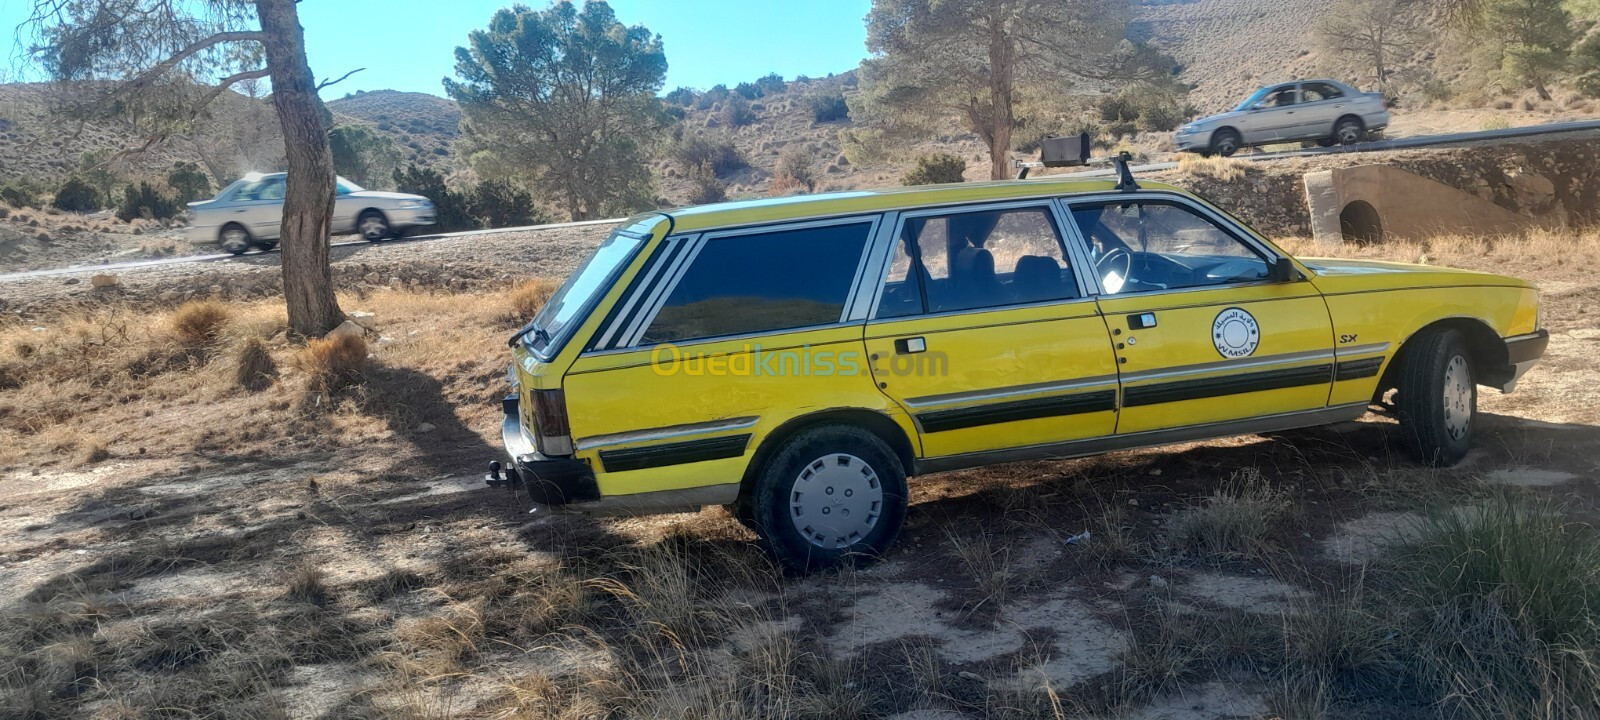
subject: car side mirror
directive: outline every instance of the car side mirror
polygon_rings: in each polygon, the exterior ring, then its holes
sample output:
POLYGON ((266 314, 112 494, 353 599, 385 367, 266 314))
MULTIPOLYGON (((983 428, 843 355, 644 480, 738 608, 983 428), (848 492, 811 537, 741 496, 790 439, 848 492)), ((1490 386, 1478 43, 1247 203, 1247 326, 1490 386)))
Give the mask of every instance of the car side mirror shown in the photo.
POLYGON ((1269 266, 1268 281, 1278 283, 1295 282, 1299 280, 1300 276, 1292 261, 1287 256, 1280 256, 1269 266))

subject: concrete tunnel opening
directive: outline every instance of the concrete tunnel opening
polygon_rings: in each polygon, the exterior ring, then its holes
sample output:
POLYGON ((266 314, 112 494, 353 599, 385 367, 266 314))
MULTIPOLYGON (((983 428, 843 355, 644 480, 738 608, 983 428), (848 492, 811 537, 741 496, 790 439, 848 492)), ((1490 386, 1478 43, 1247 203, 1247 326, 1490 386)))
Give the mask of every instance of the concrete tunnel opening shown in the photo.
POLYGON ((1381 217, 1374 206, 1363 200, 1356 200, 1347 204, 1340 212, 1340 228, 1344 241, 1348 243, 1367 244, 1383 241, 1384 233, 1381 217))

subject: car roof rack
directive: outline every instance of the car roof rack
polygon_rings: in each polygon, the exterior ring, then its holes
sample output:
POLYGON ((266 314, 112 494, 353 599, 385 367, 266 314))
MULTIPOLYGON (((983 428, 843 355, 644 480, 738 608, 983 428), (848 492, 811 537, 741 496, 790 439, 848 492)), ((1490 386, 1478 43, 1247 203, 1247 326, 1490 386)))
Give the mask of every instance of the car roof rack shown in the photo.
POLYGON ((1031 169, 1042 167, 1067 167, 1109 163, 1115 166, 1118 181, 1115 190, 1129 192, 1140 190, 1132 174, 1129 164, 1132 159, 1131 153, 1123 150, 1113 157, 1091 159, 1089 155, 1091 143, 1087 132, 1076 136, 1048 137, 1041 141, 1040 161, 1017 161, 1018 180, 1026 179, 1031 169))

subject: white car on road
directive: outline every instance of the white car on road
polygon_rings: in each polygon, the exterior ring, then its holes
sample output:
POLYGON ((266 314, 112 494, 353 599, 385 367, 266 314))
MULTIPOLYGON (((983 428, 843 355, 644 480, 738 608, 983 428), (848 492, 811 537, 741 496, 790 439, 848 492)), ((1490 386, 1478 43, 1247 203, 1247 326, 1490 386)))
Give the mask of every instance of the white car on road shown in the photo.
MULTIPOLYGON (((282 220, 286 174, 264 174, 251 173, 227 186, 212 199, 188 204, 190 219, 188 238, 193 243, 217 243, 227 252, 240 255, 254 246, 270 249, 277 245, 282 220)), ((375 242, 396 236, 409 228, 435 224, 435 208, 429 198, 409 194, 366 190, 341 177, 336 179, 336 190, 331 230, 333 234, 359 234, 367 240, 375 242)))
POLYGON ((1259 88, 1231 111, 1198 119, 1180 127, 1175 136, 1177 150, 1229 156, 1242 147, 1299 141, 1315 141, 1324 146, 1358 143, 1367 133, 1385 128, 1390 120, 1387 105, 1381 93, 1366 93, 1334 80, 1323 79, 1291 82, 1259 88))

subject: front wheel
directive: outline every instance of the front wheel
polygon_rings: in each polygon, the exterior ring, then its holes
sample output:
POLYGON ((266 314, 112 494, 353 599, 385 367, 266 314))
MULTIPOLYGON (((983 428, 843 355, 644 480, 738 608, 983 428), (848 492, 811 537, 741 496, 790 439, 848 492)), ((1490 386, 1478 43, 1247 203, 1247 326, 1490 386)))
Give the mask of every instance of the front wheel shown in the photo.
POLYGON ((1471 447, 1477 395, 1472 360, 1464 338, 1460 332, 1445 327, 1428 330, 1408 343, 1403 361, 1396 405, 1401 426, 1409 449, 1418 460, 1430 465, 1450 466, 1462 459, 1471 447))
POLYGON ((1360 120, 1353 117, 1347 117, 1339 120, 1334 127, 1332 138, 1333 142, 1342 145, 1351 145, 1361 141, 1364 131, 1364 127, 1360 120))
POLYGON ((370 242, 378 242, 390 237, 392 233, 388 220, 381 212, 374 210, 369 210, 363 212, 358 218, 356 228, 359 234, 366 240, 370 242))
POLYGON ((850 564, 861 558, 874 558, 888 549, 898 534, 906 513, 907 495, 905 472, 898 457, 880 438, 858 427, 843 425, 822 425, 801 432, 783 445, 760 470, 752 492, 754 527, 770 553, 788 569, 804 572, 850 564))
POLYGON ((1211 149, 1215 154, 1227 157, 1234 155, 1240 147, 1242 139, 1238 133, 1231 129, 1218 130, 1211 140, 1211 149))
POLYGON ((219 237, 219 244, 222 250, 234 255, 241 255, 248 251, 252 244, 250 236, 247 230, 238 224, 229 224, 221 230, 219 237))

